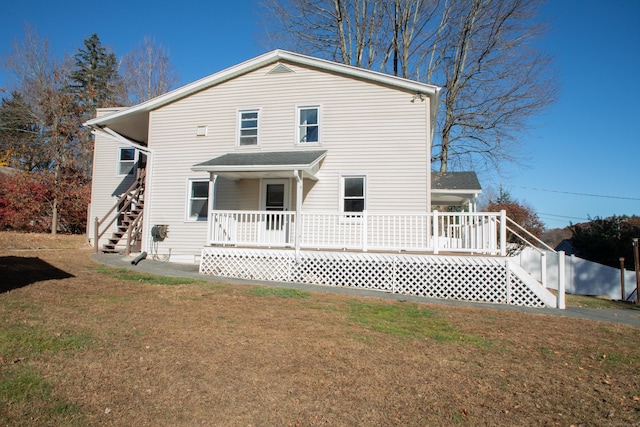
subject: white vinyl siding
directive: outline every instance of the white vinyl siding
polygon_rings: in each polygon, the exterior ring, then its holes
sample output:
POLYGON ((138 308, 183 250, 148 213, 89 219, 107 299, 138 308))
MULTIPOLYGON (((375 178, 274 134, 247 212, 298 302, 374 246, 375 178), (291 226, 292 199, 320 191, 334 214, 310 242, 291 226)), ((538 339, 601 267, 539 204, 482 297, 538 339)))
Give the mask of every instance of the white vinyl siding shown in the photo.
MULTIPOLYGON (((321 147, 328 152, 320 169, 318 181, 304 180, 304 194, 302 210, 341 212, 341 176, 348 172, 366 173, 366 207, 368 212, 428 212, 426 199, 429 163, 428 131, 429 127, 428 102, 411 102, 413 94, 379 85, 293 65, 287 64, 295 73, 267 75, 272 66, 256 70, 150 112, 149 147, 153 152, 153 170, 148 171, 151 180, 150 195, 144 201, 149 216, 146 225, 169 224, 169 237, 159 244, 159 252, 171 250, 172 256, 198 255, 207 242, 207 221, 185 221, 186 181, 191 178, 207 180, 209 175, 194 176, 191 166, 224 154, 246 150, 247 146, 238 147, 239 112, 259 107, 259 146, 248 146, 263 152, 303 150, 308 147, 293 140, 298 128, 298 107, 321 105, 319 118, 321 147), (198 126, 207 126, 207 136, 196 136, 194 129, 198 126)), ((259 210, 259 179, 230 180, 220 176, 216 180, 215 205, 220 210, 259 210)), ((295 186, 293 182, 291 206, 295 206, 295 186)), ((314 144, 307 149, 319 149, 314 144)))
POLYGON ((239 111, 238 116, 238 146, 254 146, 258 145, 259 129, 259 110, 255 109, 239 111))

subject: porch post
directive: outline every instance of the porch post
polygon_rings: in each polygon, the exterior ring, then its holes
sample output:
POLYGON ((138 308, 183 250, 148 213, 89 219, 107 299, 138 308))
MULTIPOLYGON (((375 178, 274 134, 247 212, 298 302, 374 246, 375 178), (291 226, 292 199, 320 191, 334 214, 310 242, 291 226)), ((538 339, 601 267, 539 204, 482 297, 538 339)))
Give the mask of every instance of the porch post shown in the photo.
POLYGON ((210 172, 209 190, 208 191, 209 195, 208 202, 208 209, 207 240, 207 244, 210 244, 212 239, 213 233, 213 211, 215 208, 215 187, 217 180, 218 175, 210 172))
POLYGON ((501 209, 500 214, 500 256, 506 256, 507 249, 506 247, 507 243, 506 234, 506 211, 501 209))
POLYGON ((433 251, 437 256, 439 249, 439 235, 438 224, 439 226, 438 212, 439 211, 435 210, 431 213, 433 213, 432 217, 433 227, 432 226, 433 232, 433 236, 432 240, 433 244, 433 251))
POLYGON ((558 255, 558 278, 557 301, 557 308, 561 309, 565 309, 565 284, 566 280, 565 269, 565 251, 559 251, 557 255, 558 255))
POLYGON ((294 235, 295 247, 296 261, 299 261, 300 257, 301 235, 302 230, 301 217, 302 206, 303 188, 303 180, 298 170, 295 170, 294 173, 296 181, 296 211, 294 220, 295 222, 295 237, 294 235))
POLYGON ((546 253, 542 251, 541 256, 541 283, 543 287, 547 288, 547 266, 546 253))

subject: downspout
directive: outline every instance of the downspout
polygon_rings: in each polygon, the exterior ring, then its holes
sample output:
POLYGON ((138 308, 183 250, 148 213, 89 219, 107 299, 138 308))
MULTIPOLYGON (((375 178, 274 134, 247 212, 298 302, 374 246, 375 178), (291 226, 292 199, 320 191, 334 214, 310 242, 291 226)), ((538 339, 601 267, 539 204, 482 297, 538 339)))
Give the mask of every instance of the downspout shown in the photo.
POLYGON ((430 100, 428 104, 429 111, 426 117, 428 121, 427 126, 428 131, 427 140, 427 188, 428 188, 426 200, 427 204, 427 212, 431 211, 432 202, 431 191, 431 160, 433 141, 435 133, 435 128, 439 106, 441 88, 437 87, 435 93, 429 96, 430 100))
POLYGON ((296 181, 296 203, 295 226, 295 251, 296 263, 300 263, 300 254, 302 219, 301 220, 302 206, 303 180, 301 176, 299 170, 295 170, 294 174, 296 181))

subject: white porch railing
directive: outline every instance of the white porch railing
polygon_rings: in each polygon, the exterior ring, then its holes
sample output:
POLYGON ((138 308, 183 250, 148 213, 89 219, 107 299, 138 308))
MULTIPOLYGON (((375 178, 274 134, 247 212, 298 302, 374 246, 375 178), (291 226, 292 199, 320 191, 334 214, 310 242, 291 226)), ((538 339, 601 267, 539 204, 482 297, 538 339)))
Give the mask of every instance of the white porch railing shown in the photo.
POLYGON ((332 249, 366 251, 370 250, 391 251, 424 251, 436 253, 440 251, 500 255, 506 254, 506 234, 504 213, 440 213, 436 211, 422 214, 389 214, 364 212, 355 214, 317 212, 284 212, 215 210, 210 212, 208 244, 213 245, 308 249, 332 249), (300 222, 296 228, 296 221, 300 222))

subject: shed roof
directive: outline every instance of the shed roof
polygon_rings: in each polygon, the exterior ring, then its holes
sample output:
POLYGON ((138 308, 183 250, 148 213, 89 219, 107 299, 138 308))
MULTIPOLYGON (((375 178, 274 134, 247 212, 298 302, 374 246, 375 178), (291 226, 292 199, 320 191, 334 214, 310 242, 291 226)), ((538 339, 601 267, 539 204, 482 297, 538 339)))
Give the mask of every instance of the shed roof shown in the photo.
POLYGON ((481 186, 477 177, 476 173, 471 171, 472 172, 446 172, 432 173, 432 190, 481 190, 481 186))
POLYGON ((198 163, 191 168, 195 171, 204 171, 217 174, 232 179, 266 177, 292 177, 295 171, 301 171, 305 177, 316 180, 321 160, 326 156, 327 150, 301 150, 299 151, 265 152, 251 153, 228 153, 214 158, 205 162, 198 163))
POLYGON ((482 191, 479 181, 475 172, 441 172, 437 173, 432 173, 431 181, 432 205, 463 205, 471 201, 475 201, 482 191))

